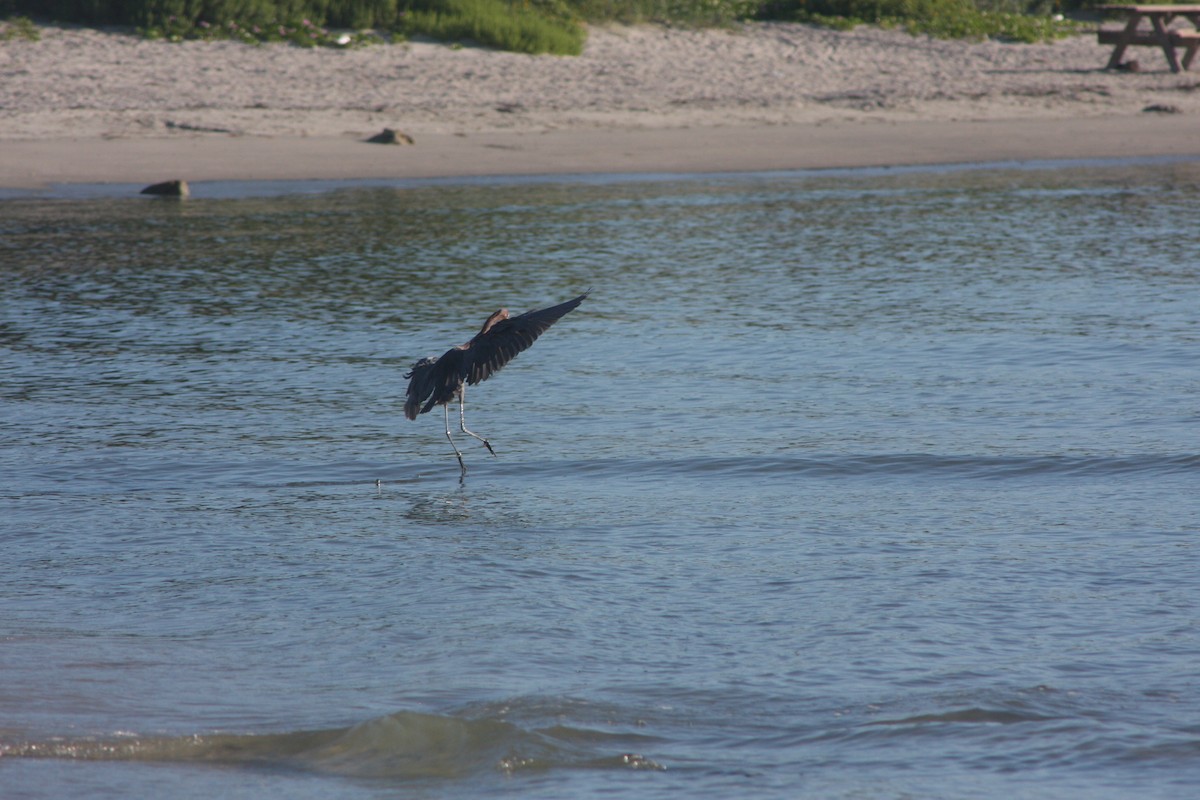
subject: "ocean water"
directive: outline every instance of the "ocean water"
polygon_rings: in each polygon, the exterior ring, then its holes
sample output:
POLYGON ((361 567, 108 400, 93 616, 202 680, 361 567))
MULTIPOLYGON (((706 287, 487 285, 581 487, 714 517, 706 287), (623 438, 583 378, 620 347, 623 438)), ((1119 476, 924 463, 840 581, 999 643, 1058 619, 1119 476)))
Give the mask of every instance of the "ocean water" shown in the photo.
POLYGON ((0 200, 0 787, 4 798, 748 797, 765 798, 1186 798, 1200 783, 1200 162, 1136 162, 655 178, 628 177, 328 186, 200 185, 185 203, 141 198, 131 186, 0 200), (495 377, 467 393, 467 422, 497 449, 457 437, 470 471, 462 480, 438 413, 403 419, 404 374, 415 360, 468 340, 498 306, 518 312, 563 301, 591 288, 590 297, 495 377))

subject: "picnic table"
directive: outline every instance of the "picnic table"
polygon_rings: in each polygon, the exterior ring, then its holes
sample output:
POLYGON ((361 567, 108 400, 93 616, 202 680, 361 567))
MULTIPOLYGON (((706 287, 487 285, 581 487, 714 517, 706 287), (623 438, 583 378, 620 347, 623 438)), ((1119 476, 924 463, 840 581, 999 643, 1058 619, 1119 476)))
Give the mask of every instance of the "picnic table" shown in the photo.
POLYGON ((1100 30, 1098 34, 1099 44, 1113 44, 1114 49, 1107 65, 1108 70, 1119 68, 1127 46, 1156 46, 1162 49, 1173 73, 1189 68, 1200 46, 1200 5, 1102 5, 1101 10, 1117 12, 1127 15, 1128 19, 1124 28, 1113 30, 1100 30), (1169 29, 1169 25, 1178 19, 1187 19, 1192 27, 1169 29), (1185 51, 1181 61, 1175 48, 1181 48, 1185 51), (1142 20, 1148 20, 1151 26, 1147 29, 1141 26, 1142 20))

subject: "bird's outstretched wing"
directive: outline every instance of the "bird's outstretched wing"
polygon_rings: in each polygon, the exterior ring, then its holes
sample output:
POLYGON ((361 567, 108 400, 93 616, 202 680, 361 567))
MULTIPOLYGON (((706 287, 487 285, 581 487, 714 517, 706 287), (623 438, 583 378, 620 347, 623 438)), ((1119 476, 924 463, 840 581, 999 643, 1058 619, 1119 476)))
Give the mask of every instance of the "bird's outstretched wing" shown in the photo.
POLYGON ((410 372, 404 376, 410 380, 407 390, 404 410, 406 418, 410 420, 415 420, 419 414, 429 409, 421 409, 422 404, 434 393, 437 383, 434 379, 434 374, 437 364, 437 359, 426 357, 417 361, 410 372))
POLYGON ((410 378, 405 405, 405 414, 408 419, 415 420, 418 414, 429 412, 435 405, 448 402, 454 398, 462 384, 465 360, 463 349, 453 348, 438 358, 425 357, 419 360, 405 377, 410 378))
POLYGON ((538 337, 563 316, 577 307, 588 296, 586 292, 576 298, 552 307, 532 311, 501 321, 474 338, 467 347, 467 360, 468 368, 465 377, 468 384, 473 385, 485 380, 500 369, 518 354, 528 348, 538 337))

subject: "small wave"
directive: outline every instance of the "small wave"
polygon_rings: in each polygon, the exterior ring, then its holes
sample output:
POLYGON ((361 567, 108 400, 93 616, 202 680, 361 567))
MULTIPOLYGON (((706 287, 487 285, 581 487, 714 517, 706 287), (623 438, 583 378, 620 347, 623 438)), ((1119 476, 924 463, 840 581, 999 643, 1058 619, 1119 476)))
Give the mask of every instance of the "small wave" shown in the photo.
POLYGON ((895 727, 906 726, 948 724, 993 724, 1006 725, 1027 722, 1039 722, 1050 718, 1034 713, 982 708, 968 708, 940 713, 917 715, 893 720, 876 720, 865 724, 872 726, 891 726, 895 727))
POLYGON ((459 778, 490 771, 509 772, 563 768, 664 770, 663 766, 639 754, 598 748, 626 743, 623 737, 559 726, 530 731, 498 719, 469 719, 413 712, 400 712, 344 728, 271 734, 209 734, 169 737, 122 736, 109 739, 60 739, 0 746, 0 758, 51 758, 99 761, 182 762, 297 770, 359 778, 411 780, 434 778, 459 778))
MULTIPOLYGON (((637 480, 683 477, 694 479, 779 478, 905 480, 989 480, 1062 478, 1149 477, 1200 475, 1200 455, 1066 456, 987 456, 904 454, 726 456, 671 459, 603 459, 493 463, 485 460, 471 466, 470 477, 506 480, 603 478, 637 480)), ((332 486, 413 484, 459 476, 454 462, 437 466, 372 462, 284 463, 275 461, 170 463, 106 459, 39 469, 28 490, 74 493, 97 490, 154 491, 206 488, 309 488, 332 486)))
POLYGON ((1172 739, 1143 745, 1131 748, 1120 755, 1122 760, 1142 764, 1153 763, 1171 765, 1178 763, 1195 763, 1200 757, 1200 736, 1190 736, 1183 735, 1172 739))
POLYGON ((868 455, 711 457, 674 460, 594 460, 561 464, 531 465, 525 474, 559 474, 568 473, 599 476, 662 476, 681 474, 698 477, 763 477, 778 476, 824 478, 872 478, 1003 479, 1037 477, 1059 477, 1068 478, 1140 475, 1154 477, 1177 474, 1200 474, 1200 455, 1083 456, 951 456, 928 454, 878 454, 868 455))

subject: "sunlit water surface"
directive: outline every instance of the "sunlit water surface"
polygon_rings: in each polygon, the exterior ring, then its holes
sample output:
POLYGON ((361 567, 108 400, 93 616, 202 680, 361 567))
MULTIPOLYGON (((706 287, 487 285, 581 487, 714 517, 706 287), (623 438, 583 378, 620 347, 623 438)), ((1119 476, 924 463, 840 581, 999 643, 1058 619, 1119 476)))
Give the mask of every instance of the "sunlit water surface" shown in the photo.
POLYGON ((1176 798, 1200 786, 1200 370, 1200 163, 390 186, 200 197, 182 203, 121 196, 1 202, 0 434, 0 779, 4 797, 479 797, 1176 798), (500 374, 468 393, 468 422, 497 448, 459 437, 470 471, 462 483, 438 413, 404 421, 402 375, 414 360, 467 340, 499 305, 517 312, 565 300, 591 287, 592 296, 500 374))

